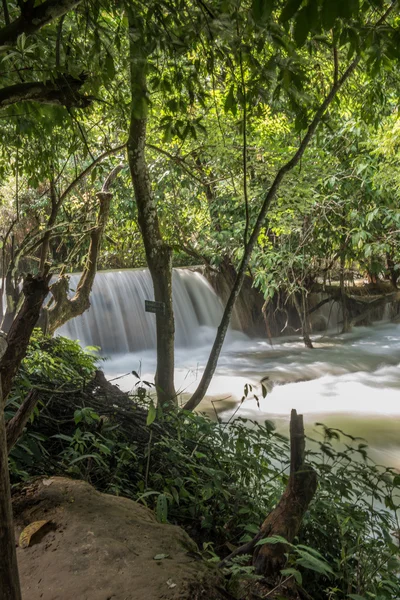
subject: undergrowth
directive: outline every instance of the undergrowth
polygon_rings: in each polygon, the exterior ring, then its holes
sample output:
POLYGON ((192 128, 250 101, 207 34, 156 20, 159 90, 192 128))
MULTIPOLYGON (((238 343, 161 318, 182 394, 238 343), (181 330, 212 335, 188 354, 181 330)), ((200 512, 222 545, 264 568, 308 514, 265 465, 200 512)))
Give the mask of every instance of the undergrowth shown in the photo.
MULTIPOLYGON (((181 411, 163 416, 161 426, 152 423, 154 412, 150 401, 144 397, 141 386, 137 400, 150 410, 148 443, 141 443, 127 438, 123 428, 105 420, 89 406, 82 406, 68 423, 58 423, 58 432, 49 437, 40 432, 40 406, 33 417, 34 421, 9 456, 13 482, 40 474, 61 474, 85 479, 101 491, 130 497, 154 509, 159 521, 181 525, 198 542, 204 557, 217 561, 254 536, 266 516, 280 498, 288 479, 289 453, 288 440, 275 432, 272 422, 259 423, 239 418, 229 424, 217 423, 204 416, 181 411)), ((400 506, 400 476, 391 469, 378 466, 368 457, 366 443, 336 430, 318 424, 315 440, 309 440, 308 462, 312 464, 318 475, 318 490, 305 517, 299 538, 289 548, 286 567, 281 574, 280 582, 293 581, 315 600, 394 600, 400 598, 399 549, 392 534, 400 528, 396 514, 400 506)), ((48 339, 36 333, 7 406, 7 416, 11 417, 29 387, 64 393, 68 403, 68 391, 84 385, 94 375, 95 358, 82 351, 76 343, 62 338, 48 339)), ((234 562, 226 572, 230 579, 255 576, 244 558, 234 562)))

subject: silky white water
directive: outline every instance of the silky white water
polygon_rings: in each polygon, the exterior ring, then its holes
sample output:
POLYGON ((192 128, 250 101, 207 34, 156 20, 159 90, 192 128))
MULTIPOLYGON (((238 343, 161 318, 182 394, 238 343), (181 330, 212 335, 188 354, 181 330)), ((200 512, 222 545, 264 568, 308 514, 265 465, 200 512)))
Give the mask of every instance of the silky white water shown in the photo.
MULTIPOLYGON (((380 323, 373 327, 355 328, 351 334, 342 335, 332 334, 315 336, 313 350, 305 348, 301 340, 280 338, 271 345, 267 341, 250 339, 240 332, 229 331, 216 372, 202 407, 208 411, 216 409, 223 419, 228 419, 242 397, 245 383, 252 384, 259 399, 259 406, 251 393, 242 403, 238 415, 256 420, 273 419, 285 430, 291 408, 304 414, 309 433, 317 420, 330 426, 338 427, 351 434, 365 437, 371 446, 375 458, 386 464, 400 467, 400 325, 380 323), (263 378, 268 391, 267 398, 262 398, 260 382, 263 378)), ((109 378, 120 378, 116 381, 122 389, 131 390, 137 383, 137 377, 130 372, 135 371, 146 381, 153 381, 155 370, 155 315, 144 313, 144 299, 152 297, 150 279, 146 271, 125 271, 101 274, 97 278, 90 311, 61 330, 64 334, 79 339, 83 345, 100 345, 106 360, 102 366, 109 378)), ((203 371, 222 311, 220 302, 202 275, 186 270, 178 270, 174 276, 174 297, 177 325, 175 383, 182 402, 194 391, 203 371)))

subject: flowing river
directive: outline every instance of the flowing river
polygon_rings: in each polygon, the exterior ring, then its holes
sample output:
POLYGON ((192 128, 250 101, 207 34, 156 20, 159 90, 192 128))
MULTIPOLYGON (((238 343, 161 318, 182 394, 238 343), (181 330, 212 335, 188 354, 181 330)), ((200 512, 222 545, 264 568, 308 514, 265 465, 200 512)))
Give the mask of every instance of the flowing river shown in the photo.
MULTIPOLYGON (((375 459, 380 463, 400 468, 400 325, 381 322, 372 327, 358 327, 351 334, 339 335, 334 332, 314 336, 315 349, 304 348, 303 342, 293 337, 273 340, 273 346, 266 340, 250 339, 239 331, 229 331, 214 379, 200 408, 209 413, 216 411, 223 420, 229 419, 243 396, 245 384, 251 384, 258 400, 249 392, 236 414, 254 420, 272 419, 281 430, 286 432, 290 409, 295 408, 304 415, 307 432, 312 434, 316 422, 339 428, 348 433, 366 438, 375 459), (262 398, 261 379, 268 390, 267 396, 262 398)), ((92 297, 92 308, 85 314, 61 329, 60 333, 80 340, 83 345, 100 345, 106 359, 102 367, 109 378, 114 379, 123 390, 131 390, 139 383, 134 371, 144 380, 153 382, 155 370, 155 315, 144 313, 144 300, 152 298, 151 280, 145 270, 102 273, 98 275, 92 297)), ((177 328, 176 342, 176 388, 183 402, 194 390, 202 374, 222 311, 220 302, 204 278, 188 270, 176 270, 174 276, 174 298, 177 328)))

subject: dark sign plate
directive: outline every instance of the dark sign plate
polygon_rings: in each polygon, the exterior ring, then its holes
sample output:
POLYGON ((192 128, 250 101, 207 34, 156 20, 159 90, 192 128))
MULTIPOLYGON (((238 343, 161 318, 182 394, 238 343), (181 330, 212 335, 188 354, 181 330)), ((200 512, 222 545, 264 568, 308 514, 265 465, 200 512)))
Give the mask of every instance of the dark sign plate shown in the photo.
POLYGON ((145 311, 147 312, 164 315, 165 313, 165 303, 157 301, 155 301, 145 300, 145 311))

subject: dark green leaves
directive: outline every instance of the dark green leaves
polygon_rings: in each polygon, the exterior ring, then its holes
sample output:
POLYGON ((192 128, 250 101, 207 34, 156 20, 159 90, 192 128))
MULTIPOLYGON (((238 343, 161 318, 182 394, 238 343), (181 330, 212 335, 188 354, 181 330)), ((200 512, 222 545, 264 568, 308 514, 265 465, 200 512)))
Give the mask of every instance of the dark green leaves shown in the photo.
POLYGON ((234 94, 234 85, 232 85, 227 96, 224 104, 224 108, 225 112, 227 112, 231 111, 234 116, 237 114, 237 101, 234 94))
POLYGON ((115 73, 116 73, 115 69, 114 60, 111 54, 107 52, 104 65, 107 77, 110 81, 115 77, 115 73))
POLYGON ((268 18, 271 14, 274 7, 274 0, 252 0, 252 13, 254 20, 257 24, 263 24, 268 18))
POLYGON ((282 11, 279 19, 282 23, 287 21, 293 17, 300 7, 302 3, 302 0, 288 0, 284 7, 282 11))
POLYGON ((324 0, 323 3, 321 16, 324 29, 329 30, 332 28, 338 15, 338 4, 336 1, 328 0, 324 0))
POLYGON ((297 16, 295 24, 293 33, 295 42, 296 42, 297 46, 301 47, 305 42, 309 33, 310 23, 308 16, 308 12, 307 7, 303 7, 299 12, 297 16))
POLYGON ((156 417, 157 411, 156 413, 156 408, 153 401, 151 401, 149 407, 146 423, 147 426, 151 425, 154 421, 156 417))

